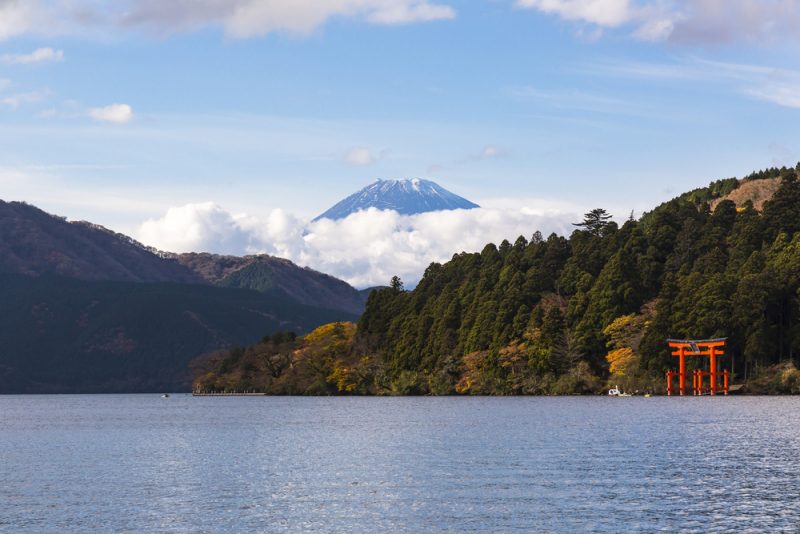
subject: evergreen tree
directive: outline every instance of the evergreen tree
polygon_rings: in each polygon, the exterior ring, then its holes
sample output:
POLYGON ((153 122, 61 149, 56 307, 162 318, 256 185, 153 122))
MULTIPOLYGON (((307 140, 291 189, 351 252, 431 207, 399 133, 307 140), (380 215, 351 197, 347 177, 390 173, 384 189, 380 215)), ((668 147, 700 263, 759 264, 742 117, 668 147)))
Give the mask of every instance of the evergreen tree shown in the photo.
POLYGON ((608 226, 609 222, 612 217, 605 209, 600 208, 596 208, 585 214, 582 222, 578 223, 573 223, 574 226, 584 229, 596 236, 600 236, 608 226))

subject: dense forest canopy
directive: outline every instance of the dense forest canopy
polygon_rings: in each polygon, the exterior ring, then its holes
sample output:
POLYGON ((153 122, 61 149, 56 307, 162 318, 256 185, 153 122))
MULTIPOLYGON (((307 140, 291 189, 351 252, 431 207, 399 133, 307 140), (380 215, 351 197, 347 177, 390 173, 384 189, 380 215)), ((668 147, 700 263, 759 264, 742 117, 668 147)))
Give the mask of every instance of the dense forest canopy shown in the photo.
MULTIPOLYGON (((538 234, 487 246, 479 253, 460 253, 444 264, 432 263, 414 291, 405 291, 398 278, 388 288, 372 292, 356 329, 337 328, 341 339, 333 353, 318 350, 313 390, 300 381, 292 385, 292 392, 334 393, 531 394, 595 392, 612 380, 633 389, 662 390, 664 371, 674 365, 664 339, 729 337, 725 366, 732 366, 737 381, 757 375, 765 367, 797 361, 800 340, 800 163, 797 168, 768 169, 744 178, 720 180, 665 203, 635 221, 632 217, 620 226, 599 208, 587 214, 570 237, 538 234), (725 198, 744 182, 780 178, 780 187, 758 212, 750 201, 738 205, 725 198)), ((305 360, 288 358, 286 367, 296 374, 305 360)), ((297 339, 287 351, 306 351, 310 343, 297 339)), ((202 387, 214 389, 216 374, 211 370, 202 387)), ((268 381, 262 384, 263 391, 274 392, 268 381)))

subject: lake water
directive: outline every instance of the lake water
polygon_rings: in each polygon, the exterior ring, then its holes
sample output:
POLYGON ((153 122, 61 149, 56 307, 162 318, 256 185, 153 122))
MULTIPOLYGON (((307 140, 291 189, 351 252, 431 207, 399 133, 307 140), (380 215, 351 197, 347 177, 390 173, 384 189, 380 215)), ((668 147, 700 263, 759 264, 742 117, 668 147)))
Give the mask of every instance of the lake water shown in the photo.
POLYGON ((269 398, 195 398, 178 394, 164 400, 156 395, 0 396, 0 532, 472 532, 623 532, 678 531, 797 532, 800 528, 800 398, 269 398))

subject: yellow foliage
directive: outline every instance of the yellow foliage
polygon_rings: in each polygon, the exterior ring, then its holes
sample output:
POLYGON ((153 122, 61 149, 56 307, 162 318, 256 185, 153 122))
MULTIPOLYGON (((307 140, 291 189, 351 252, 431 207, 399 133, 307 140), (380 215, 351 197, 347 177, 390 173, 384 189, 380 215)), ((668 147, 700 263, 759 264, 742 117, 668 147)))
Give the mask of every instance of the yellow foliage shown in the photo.
POLYGON ((609 371, 613 374, 620 376, 625 376, 626 373, 633 370, 639 364, 639 356, 629 347, 622 347, 609 352, 606 357, 609 364, 609 371))
POLYGON ((352 363, 342 359, 337 360, 333 365, 333 369, 325 380, 330 383, 334 383, 340 392, 363 392, 369 390, 371 381, 373 380, 376 369, 375 361, 368 356, 364 356, 352 363))
MULTIPOLYGON (((356 331, 356 325, 351 322, 338 322, 322 325, 303 337, 301 346, 293 354, 293 361, 299 361, 304 360, 310 364, 310 360, 332 358, 346 354, 352 345, 356 331)), ((316 366, 324 365, 324 361, 316 362, 316 366)))
POLYGON ((304 341, 311 344, 329 341, 338 327, 347 339, 352 339, 356 331, 356 325, 351 322, 341 322, 337 323, 331 323, 320 326, 302 338, 304 341))
POLYGON ((523 364, 527 363, 528 356, 526 351, 527 347, 527 344, 522 342, 515 342, 499 350, 499 362, 502 367, 507 368, 512 368, 522 363, 523 364))
POLYGON ((635 314, 631 314, 618 317, 607 326, 604 330, 604 334, 609 338, 608 347, 620 348, 628 344, 629 339, 635 331, 641 327, 641 322, 640 317, 635 314))
POLYGON ((468 354, 463 357, 465 371, 455 387, 456 392, 460 394, 468 393, 480 376, 482 368, 488 355, 488 351, 477 351, 468 354))
POLYGON ((332 372, 328 378, 328 382, 334 382, 340 392, 344 391, 351 392, 357 388, 358 384, 353 378, 357 378, 353 369, 342 366, 344 362, 337 361, 332 372))

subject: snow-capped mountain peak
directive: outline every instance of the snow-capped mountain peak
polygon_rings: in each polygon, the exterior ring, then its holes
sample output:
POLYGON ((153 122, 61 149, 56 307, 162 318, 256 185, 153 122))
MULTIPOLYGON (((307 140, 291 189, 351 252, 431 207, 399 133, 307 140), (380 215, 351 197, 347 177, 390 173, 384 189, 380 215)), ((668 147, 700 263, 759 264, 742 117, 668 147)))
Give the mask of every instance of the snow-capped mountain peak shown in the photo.
POLYGON ((479 206, 441 187, 433 181, 417 178, 405 179, 378 180, 336 204, 324 213, 314 219, 314 221, 324 218, 335 219, 342 219, 353 213, 373 207, 384 210, 394 210, 401 214, 409 215, 433 211, 477 208, 479 206))

